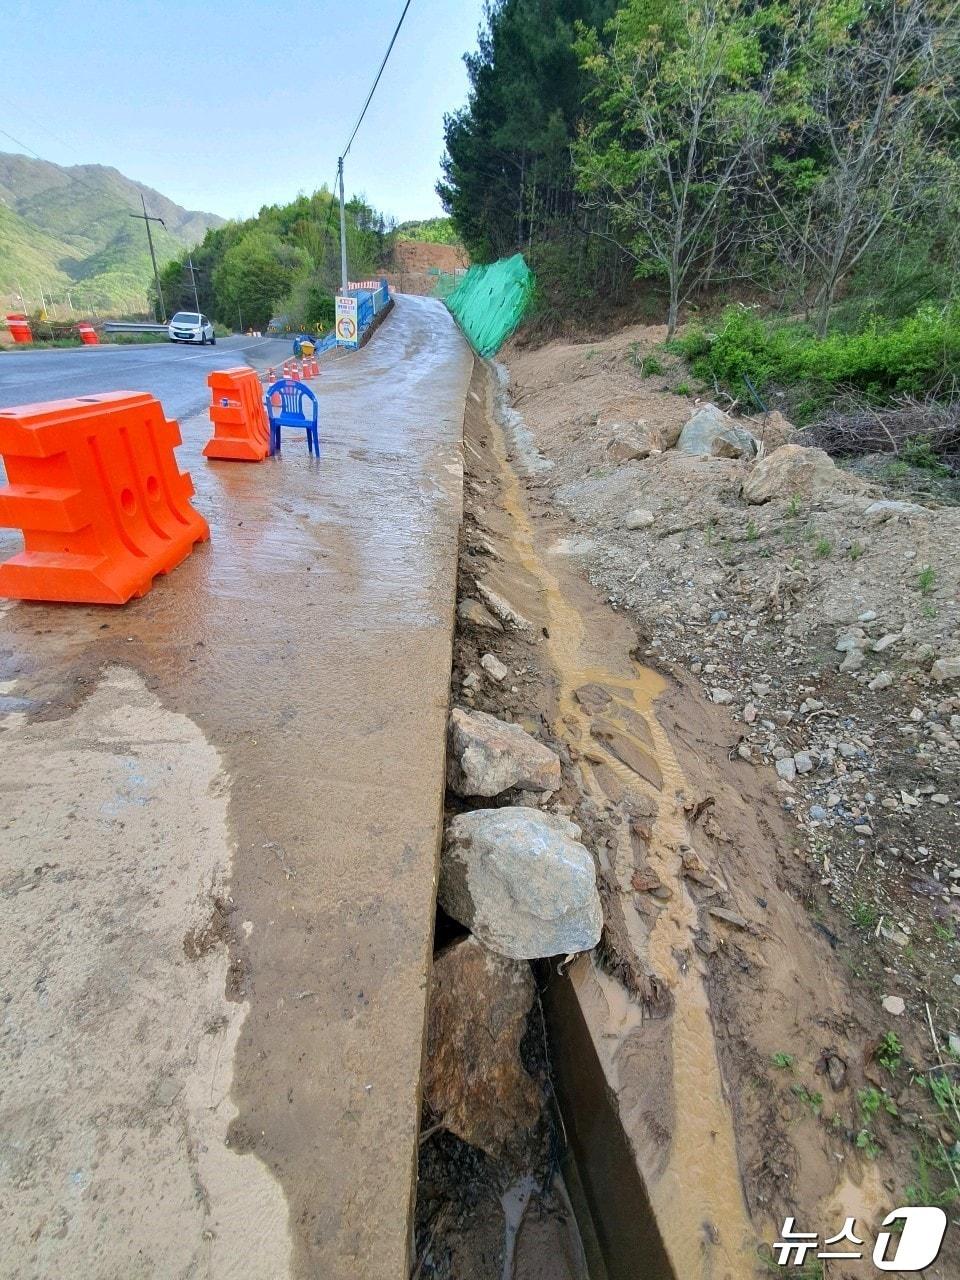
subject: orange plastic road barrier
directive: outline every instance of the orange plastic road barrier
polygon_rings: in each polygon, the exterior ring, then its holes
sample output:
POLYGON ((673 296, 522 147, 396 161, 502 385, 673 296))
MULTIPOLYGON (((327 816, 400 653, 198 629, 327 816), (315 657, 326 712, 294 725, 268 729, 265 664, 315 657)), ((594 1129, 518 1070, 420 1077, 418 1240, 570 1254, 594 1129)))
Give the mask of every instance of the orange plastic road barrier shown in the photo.
POLYGON ((173 449, 182 442, 177 423, 166 420, 160 401, 145 393, 113 392, 94 396, 0 409, 0 450, 10 484, 0 489, 0 526, 21 528, 26 549, 0 565, 0 596, 19 599, 119 605, 150 590, 155 575, 167 573, 188 556, 197 542, 210 539, 207 522, 189 503, 194 490, 190 475, 179 471, 173 449))
POLYGON ((9 313, 6 317, 8 328, 15 344, 23 344, 32 343, 33 337, 27 317, 21 313, 9 313))
POLYGON ((203 453, 207 458, 258 462, 265 459, 270 453, 269 423, 263 401, 263 391, 258 374, 252 368, 241 366, 230 369, 210 372, 207 380, 212 392, 212 401, 209 412, 214 428, 214 435, 204 448, 203 453))
POLYGON ((87 345, 99 345, 99 338, 93 325, 87 322, 82 322, 77 325, 78 333, 81 339, 82 344, 87 345))

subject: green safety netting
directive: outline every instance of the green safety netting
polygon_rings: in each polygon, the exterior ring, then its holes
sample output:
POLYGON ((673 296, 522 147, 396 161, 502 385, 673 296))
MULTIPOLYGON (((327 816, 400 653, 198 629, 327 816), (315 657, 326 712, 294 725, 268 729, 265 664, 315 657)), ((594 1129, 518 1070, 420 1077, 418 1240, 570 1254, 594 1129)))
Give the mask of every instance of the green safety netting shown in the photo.
MULTIPOLYGON (((443 299, 475 350, 483 357, 492 356, 520 323, 532 297, 534 278, 520 253, 486 266, 472 265, 467 273, 443 299)), ((436 292, 444 297, 442 281, 436 292)))

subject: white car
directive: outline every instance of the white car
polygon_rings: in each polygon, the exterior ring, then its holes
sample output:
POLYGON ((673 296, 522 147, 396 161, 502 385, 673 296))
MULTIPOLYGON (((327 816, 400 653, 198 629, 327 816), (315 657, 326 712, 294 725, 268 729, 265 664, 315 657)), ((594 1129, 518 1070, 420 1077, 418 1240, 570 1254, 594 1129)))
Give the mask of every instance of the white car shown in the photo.
POLYGON ((188 312, 178 312, 173 317, 168 326, 168 334, 171 341, 176 342, 189 342, 204 345, 208 343, 215 345, 216 341, 214 327, 211 321, 205 316, 201 314, 188 312))

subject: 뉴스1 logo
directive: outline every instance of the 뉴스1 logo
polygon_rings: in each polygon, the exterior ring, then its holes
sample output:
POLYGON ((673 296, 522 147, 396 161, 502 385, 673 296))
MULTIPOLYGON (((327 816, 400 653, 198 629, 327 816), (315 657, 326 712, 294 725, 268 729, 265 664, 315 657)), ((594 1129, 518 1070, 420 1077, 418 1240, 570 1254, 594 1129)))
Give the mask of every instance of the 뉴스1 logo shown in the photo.
MULTIPOLYGON (((879 1271, 920 1272, 937 1260, 946 1232, 948 1218, 942 1209, 928 1205, 896 1208, 884 1218, 873 1249, 872 1262, 879 1271)), ((858 1260, 863 1258, 864 1239, 858 1237, 855 1218, 847 1218, 838 1234, 824 1240, 824 1248, 819 1250, 819 1235, 815 1232, 796 1231, 794 1217, 785 1218, 780 1239, 773 1244, 778 1267, 803 1267, 808 1254, 814 1253, 818 1259, 858 1260)))

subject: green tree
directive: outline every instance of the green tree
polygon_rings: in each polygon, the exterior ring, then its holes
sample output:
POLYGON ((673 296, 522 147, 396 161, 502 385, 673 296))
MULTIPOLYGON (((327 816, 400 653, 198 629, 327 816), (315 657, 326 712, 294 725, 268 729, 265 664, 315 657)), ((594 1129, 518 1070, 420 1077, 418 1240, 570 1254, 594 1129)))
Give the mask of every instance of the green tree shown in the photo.
POLYGON ((445 118, 445 152, 438 192, 460 238, 475 261, 485 262, 523 250, 537 272, 541 298, 553 292, 560 307, 597 292, 615 293, 621 278, 619 252, 605 241, 591 239, 591 230, 603 227, 603 216, 585 209, 572 177, 570 150, 584 107, 584 77, 573 45, 576 23, 600 27, 615 11, 615 0, 498 0, 487 5, 478 50, 465 58, 471 87, 466 108, 445 118))
POLYGON ((839 290, 880 236, 890 253, 895 244, 933 227, 938 209, 957 203, 956 84, 959 68, 955 7, 935 0, 892 0, 882 5, 870 0, 797 0, 779 28, 779 46, 769 62, 764 92, 767 127, 753 158, 758 185, 765 197, 765 227, 769 250, 784 271, 799 279, 812 295, 818 334, 825 335, 839 290))
POLYGON ((251 231, 228 250, 212 276, 217 309, 222 315, 241 316, 244 327, 265 328, 271 318, 277 303, 288 294, 298 274, 305 269, 308 259, 304 251, 293 246, 284 244, 279 238, 264 231, 251 231))
POLYGON ((629 0, 609 24, 610 46, 604 47, 597 33, 583 28, 577 45, 584 69, 593 80, 597 121, 582 132, 573 151, 578 184, 591 202, 610 213, 617 242, 633 263, 636 277, 665 277, 668 289, 667 334, 675 332, 681 306, 709 283, 719 263, 738 251, 746 223, 748 162, 762 114, 757 86, 763 63, 762 40, 772 18, 770 9, 749 7, 738 0, 629 0))

